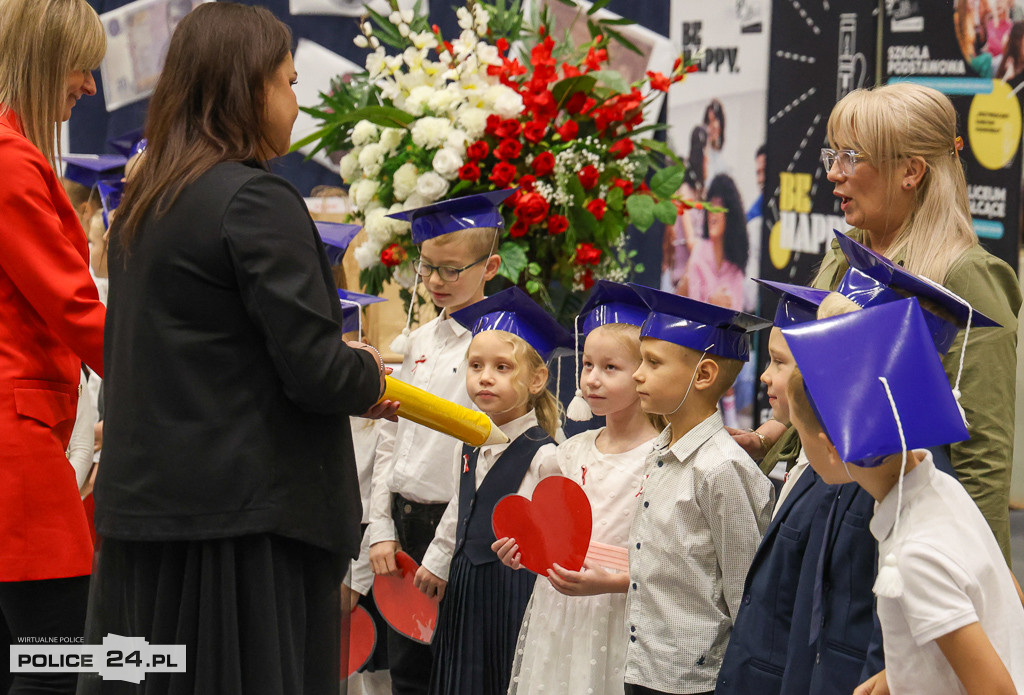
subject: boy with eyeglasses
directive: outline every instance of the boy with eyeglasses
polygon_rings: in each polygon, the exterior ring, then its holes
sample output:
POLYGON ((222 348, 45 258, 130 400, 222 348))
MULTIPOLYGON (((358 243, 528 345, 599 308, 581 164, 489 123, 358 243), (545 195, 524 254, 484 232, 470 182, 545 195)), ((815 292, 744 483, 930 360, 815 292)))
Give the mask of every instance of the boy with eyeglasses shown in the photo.
MULTIPOLYGON (((414 267, 441 314, 405 336, 404 361, 396 377, 431 393, 468 407, 473 407, 465 387, 466 353, 473 334, 450 318, 450 314, 484 299, 484 283, 495 276, 501 263, 496 251, 500 229, 504 224, 498 205, 514 191, 504 190, 447 200, 392 216, 411 223, 411 235, 421 254, 414 267)), ((397 574, 395 554, 400 548, 427 569, 416 577, 428 595, 444 596, 445 582, 436 578, 447 577, 450 558, 428 550, 438 524, 454 492, 456 476, 451 467, 463 443, 405 419, 383 426, 376 451, 368 533, 371 566, 375 574, 397 574)), ((431 666, 431 647, 414 641, 389 628, 387 638, 393 694, 427 693, 431 666)))

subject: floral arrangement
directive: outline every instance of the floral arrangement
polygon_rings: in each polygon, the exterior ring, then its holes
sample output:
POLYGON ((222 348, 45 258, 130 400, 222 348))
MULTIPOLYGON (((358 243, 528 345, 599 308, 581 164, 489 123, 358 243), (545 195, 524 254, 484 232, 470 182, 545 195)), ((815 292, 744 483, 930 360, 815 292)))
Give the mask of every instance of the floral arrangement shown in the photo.
POLYGON ((524 19, 519 0, 489 4, 478 1, 456 10, 462 34, 449 41, 415 9, 382 15, 369 10, 355 43, 373 51, 366 57, 365 72, 337 79, 319 107, 303 109, 323 121, 323 127, 292 149, 318 141, 317 149, 344 153, 339 168, 354 209, 367 231, 367 241, 355 249, 363 289, 376 294, 390 277, 407 288, 412 285, 416 255, 407 224, 387 217, 392 212, 419 207, 444 198, 518 186, 502 207, 506 225, 499 249, 502 275, 560 313, 574 311, 579 302, 566 301, 591 286, 596 279, 624 280, 635 267, 626 245, 628 224, 645 231, 657 220, 668 224, 690 203, 674 198, 685 173, 680 159, 662 143, 650 138, 659 125, 643 126, 643 109, 655 96, 681 81, 694 67, 679 58, 668 76, 653 71, 632 85, 607 66, 611 41, 626 50, 638 50, 617 30, 629 20, 592 17, 608 0, 596 1, 585 16, 592 40, 579 48, 566 36, 558 42, 546 28, 553 25, 547 9, 540 9, 531 22, 524 19), (518 57, 511 57, 513 45, 521 46, 518 57))

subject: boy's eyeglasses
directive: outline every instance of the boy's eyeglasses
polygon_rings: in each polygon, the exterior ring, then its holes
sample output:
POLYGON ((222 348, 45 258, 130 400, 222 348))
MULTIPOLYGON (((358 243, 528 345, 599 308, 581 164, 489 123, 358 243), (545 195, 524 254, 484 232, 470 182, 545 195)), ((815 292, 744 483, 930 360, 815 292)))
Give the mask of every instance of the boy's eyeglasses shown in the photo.
POLYGON ((827 172, 830 171, 834 163, 838 162, 838 169, 840 174, 844 176, 853 176, 855 172, 856 161, 869 158, 865 154, 852 150, 836 150, 828 148, 821 148, 821 160, 827 172))
POLYGON ((455 282, 459 277, 462 272, 474 266, 487 259, 491 254, 487 254, 469 264, 462 267, 444 266, 438 266, 427 263, 421 259, 418 259, 415 266, 415 270, 418 275, 425 280, 429 278, 436 271, 440 279, 444 282, 455 282))

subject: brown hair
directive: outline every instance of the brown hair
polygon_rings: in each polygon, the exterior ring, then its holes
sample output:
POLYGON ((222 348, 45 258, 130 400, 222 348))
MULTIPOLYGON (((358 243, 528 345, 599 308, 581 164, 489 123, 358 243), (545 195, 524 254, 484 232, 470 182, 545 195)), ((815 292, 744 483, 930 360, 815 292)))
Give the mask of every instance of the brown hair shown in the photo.
POLYGON ((121 207, 125 210, 117 225, 122 245, 129 250, 143 218, 154 208, 157 215, 164 214, 184 188, 219 162, 260 159, 267 150, 265 135, 265 83, 290 53, 291 31, 267 9, 226 2, 203 3, 181 21, 171 39, 166 60, 149 106, 146 133, 150 144, 127 185, 121 207))
POLYGON ((464 246, 470 251, 470 255, 474 258, 484 254, 491 255, 497 253, 497 247, 499 236, 499 229, 492 227, 478 227, 458 230, 434 238, 436 244, 444 246, 451 245, 459 245, 464 246))
POLYGON ((59 123, 63 121, 68 75, 73 72, 97 70, 106 50, 106 35, 97 14, 85 0, 1 0, 0 5, 0 114, 10 109, 16 114, 27 139, 35 145, 56 169, 57 157, 61 148, 59 123))

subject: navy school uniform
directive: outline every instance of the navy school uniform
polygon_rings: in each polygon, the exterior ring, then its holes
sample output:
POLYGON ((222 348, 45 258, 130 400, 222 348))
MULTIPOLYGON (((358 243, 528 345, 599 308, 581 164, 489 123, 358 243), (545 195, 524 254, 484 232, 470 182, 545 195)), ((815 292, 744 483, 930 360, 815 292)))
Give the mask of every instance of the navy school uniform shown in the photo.
POLYGON ((463 451, 467 461, 460 483, 458 524, 447 589, 440 606, 434 641, 434 656, 430 690, 431 695, 503 695, 507 692, 518 635, 536 577, 532 572, 512 569, 502 564, 490 547, 496 539, 490 522, 495 505, 504 496, 516 493, 537 452, 553 440, 541 427, 532 427, 512 442, 489 471, 477 490, 475 484, 478 450, 465 446, 463 451))
POLYGON ((827 514, 834 492, 809 466, 796 482, 771 522, 754 557, 747 575, 742 601, 720 671, 715 692, 719 695, 774 695, 779 693, 787 660, 791 623, 805 550, 809 547, 816 549, 820 545, 810 541, 814 519, 827 514))

